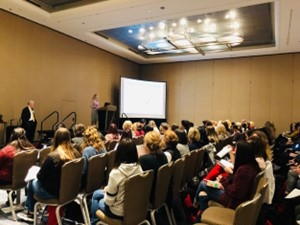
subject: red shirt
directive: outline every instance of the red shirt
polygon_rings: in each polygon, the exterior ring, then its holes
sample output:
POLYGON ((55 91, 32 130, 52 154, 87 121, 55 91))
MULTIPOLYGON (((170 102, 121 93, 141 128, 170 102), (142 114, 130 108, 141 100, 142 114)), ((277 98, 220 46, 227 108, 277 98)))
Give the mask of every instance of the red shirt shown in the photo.
POLYGON ((1 181, 5 182, 10 183, 12 182, 12 175, 13 159, 16 150, 14 146, 10 145, 6 145, 0 152, 0 183, 1 181))

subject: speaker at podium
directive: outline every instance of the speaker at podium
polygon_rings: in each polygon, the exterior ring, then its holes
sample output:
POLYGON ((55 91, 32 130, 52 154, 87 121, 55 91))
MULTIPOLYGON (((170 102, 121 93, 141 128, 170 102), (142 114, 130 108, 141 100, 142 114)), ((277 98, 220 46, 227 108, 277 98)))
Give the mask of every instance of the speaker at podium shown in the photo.
POLYGON ((109 126, 113 121, 115 116, 115 114, 117 110, 117 106, 108 104, 106 104, 102 107, 98 108, 98 126, 100 131, 108 130, 109 126))

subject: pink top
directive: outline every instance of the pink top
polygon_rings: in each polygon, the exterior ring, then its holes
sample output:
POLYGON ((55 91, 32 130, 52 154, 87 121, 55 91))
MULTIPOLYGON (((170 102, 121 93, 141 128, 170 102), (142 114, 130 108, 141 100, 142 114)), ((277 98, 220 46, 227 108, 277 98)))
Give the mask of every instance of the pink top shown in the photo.
POLYGON ((99 101, 95 99, 96 100, 92 100, 91 108, 94 109, 98 109, 99 107, 99 101))

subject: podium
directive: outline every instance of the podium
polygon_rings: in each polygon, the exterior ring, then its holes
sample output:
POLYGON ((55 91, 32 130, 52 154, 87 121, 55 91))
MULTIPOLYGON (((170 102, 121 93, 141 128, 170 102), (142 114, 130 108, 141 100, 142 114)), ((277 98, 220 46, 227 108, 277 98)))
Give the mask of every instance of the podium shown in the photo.
POLYGON ((117 106, 113 105, 106 105, 106 106, 99 108, 98 109, 98 126, 100 131, 107 130, 108 130, 109 126, 113 121, 115 115, 116 109, 117 111, 117 106))

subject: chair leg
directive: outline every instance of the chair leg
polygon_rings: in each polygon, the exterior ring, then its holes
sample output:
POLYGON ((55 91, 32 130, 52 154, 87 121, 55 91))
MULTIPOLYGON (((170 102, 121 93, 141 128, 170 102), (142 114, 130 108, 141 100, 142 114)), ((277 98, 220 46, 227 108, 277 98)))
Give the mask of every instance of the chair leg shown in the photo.
POLYGON ((155 214, 156 211, 155 210, 151 210, 150 214, 151 218, 152 225, 156 225, 155 214))
POLYGON ((10 190, 8 195, 10 208, 11 210, 13 220, 16 221, 17 219, 15 211, 13 202, 12 195, 14 191, 12 190, 10 190))
POLYGON ((87 199, 86 201, 87 196, 85 195, 81 198, 83 199, 79 199, 80 205, 80 206, 82 213, 85 225, 89 225, 90 223, 89 210, 88 212, 87 199))
POLYGON ((138 224, 139 225, 144 224, 144 223, 148 225, 152 225, 151 224, 148 220, 145 220, 138 224))
POLYGON ((32 225, 37 225, 37 214, 38 208, 40 205, 39 201, 38 203, 37 201, 34 206, 34 224, 32 225))
POLYGON ((171 218, 169 209, 166 203, 165 202, 164 206, 167 216, 168 220, 170 225, 173 225, 172 219, 171 218))
POLYGON ((63 225, 62 222, 60 214, 60 210, 62 206, 63 205, 58 205, 56 208, 55 212, 57 220, 58 225, 63 225))
POLYGON ((177 225, 176 219, 174 213, 173 209, 170 210, 172 220, 174 225, 177 225))

